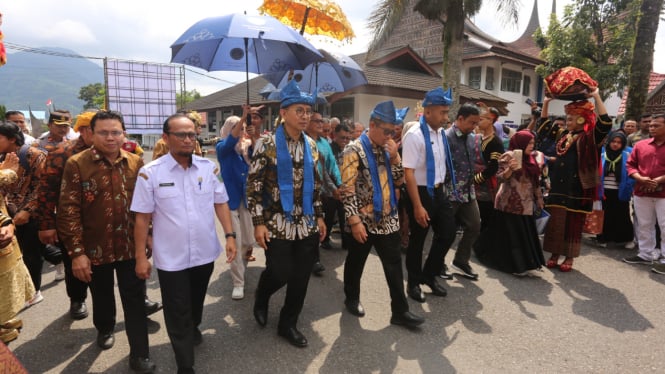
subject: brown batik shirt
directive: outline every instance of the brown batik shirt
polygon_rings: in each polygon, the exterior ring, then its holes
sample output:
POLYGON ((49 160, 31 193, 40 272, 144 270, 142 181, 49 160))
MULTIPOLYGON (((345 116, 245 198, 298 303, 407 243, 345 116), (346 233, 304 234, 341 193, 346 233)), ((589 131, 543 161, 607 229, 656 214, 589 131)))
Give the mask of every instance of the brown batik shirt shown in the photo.
POLYGON ((56 229, 55 219, 56 217, 56 208, 59 200, 61 183, 63 173, 66 162, 71 156, 89 148, 85 143, 80 136, 77 140, 65 141, 61 143, 47 154, 45 163, 45 167, 39 182, 38 203, 38 208, 36 214, 39 224, 39 230, 49 230, 56 229))
POLYGON ((84 254, 88 256, 93 265, 98 265, 127 260, 134 258, 134 242, 133 235, 134 217, 130 210, 130 206, 138 172, 144 163, 140 157, 122 150, 119 157, 112 164, 92 147, 71 157, 64 166, 56 223, 59 237, 68 251, 69 257, 74 258, 84 254))
MULTIPOLYGON (((303 216, 303 201, 304 163, 304 136, 293 140, 285 131, 287 146, 293 160, 293 180, 294 198, 292 216, 292 222, 287 221, 282 208, 277 173, 277 154, 274 134, 262 136, 257 143, 248 174, 247 189, 248 209, 251 213, 254 226, 265 225, 273 238, 291 240, 302 239, 312 235, 318 233, 317 218, 323 218, 323 210, 320 198, 320 190, 321 184, 318 174, 314 167, 314 188, 313 199, 314 217, 310 220, 303 216)), ((317 166, 319 155, 316 144, 312 139, 308 138, 312 156, 313 165, 317 166)))
MULTIPOLYGON (((37 197, 39 181, 45 165, 46 154, 43 150, 33 147, 27 147, 26 157, 29 170, 25 170, 22 162, 20 162, 17 173, 18 179, 13 183, 0 187, 1 194, 6 197, 8 210, 17 213, 23 210, 30 213, 31 219, 36 218, 36 212, 38 205, 37 197)), ((20 152, 19 149, 16 150, 17 156, 20 152)))

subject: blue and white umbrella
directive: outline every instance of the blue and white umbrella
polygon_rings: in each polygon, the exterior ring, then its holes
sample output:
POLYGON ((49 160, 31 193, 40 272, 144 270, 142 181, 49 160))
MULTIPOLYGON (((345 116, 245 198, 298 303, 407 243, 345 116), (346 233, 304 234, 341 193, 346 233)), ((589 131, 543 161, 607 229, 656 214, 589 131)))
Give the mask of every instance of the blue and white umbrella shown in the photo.
POLYGON ((279 89, 283 88, 287 84, 290 79, 295 79, 303 91, 312 92, 317 91, 321 93, 328 94, 347 91, 355 87, 364 85, 368 83, 367 79, 361 67, 351 58, 342 54, 336 53, 331 53, 324 50, 318 50, 324 57, 324 61, 314 61, 302 70, 294 69, 294 72, 274 73, 266 74, 264 77, 279 89))
POLYGON ((201 68, 208 71, 246 71, 247 99, 249 101, 249 73, 266 74, 305 68, 308 64, 322 60, 323 56, 305 39, 295 30, 281 23, 277 19, 267 16, 251 16, 239 14, 232 14, 218 17, 207 18, 197 22, 173 43, 171 62, 184 64, 201 68))

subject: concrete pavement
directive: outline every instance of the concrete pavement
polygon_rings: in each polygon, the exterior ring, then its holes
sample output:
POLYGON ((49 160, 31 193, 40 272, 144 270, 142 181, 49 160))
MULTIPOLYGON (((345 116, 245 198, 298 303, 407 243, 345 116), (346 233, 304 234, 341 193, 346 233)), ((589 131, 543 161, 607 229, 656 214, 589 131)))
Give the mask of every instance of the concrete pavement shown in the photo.
MULTIPOLYGON (((410 300, 412 311, 427 318, 422 328, 412 331, 389 324, 390 313, 388 291, 378 258, 370 254, 363 278, 361 298, 367 312, 365 318, 356 318, 344 310, 342 277, 345 250, 322 250, 322 260, 327 268, 322 277, 312 277, 299 327, 309 340, 309 348, 293 348, 276 334, 277 316, 285 293, 281 291, 271 299, 268 327, 260 328, 252 317, 253 292, 264 263, 263 250, 256 250, 257 261, 250 264, 247 275, 246 298, 240 301, 230 300, 232 286, 227 264, 218 259, 209 289, 202 327, 204 343, 196 349, 196 370, 201 373, 234 372, 261 373, 534 373, 596 373, 661 372, 665 366, 662 350, 665 339, 663 320, 665 277, 650 272, 647 266, 622 264, 621 258, 635 252, 617 248, 597 249, 585 245, 572 273, 545 270, 536 277, 520 278, 475 265, 481 279, 475 282, 459 277, 445 283, 450 293, 443 299, 428 294, 427 303, 419 304, 410 300)), ((21 313, 25 326, 19 338, 9 346, 31 373, 128 373, 128 349, 120 303, 115 347, 103 352, 94 343, 96 335, 91 316, 81 321, 71 321, 64 284, 52 282, 54 272, 51 266, 44 275, 44 301, 21 313)), ((149 326, 151 353, 160 373, 175 372, 175 363, 161 312, 152 316, 149 326)), ((148 284, 150 298, 161 300, 156 277, 154 273, 148 284)), ((335 234, 333 243, 339 246, 339 238, 335 234)))

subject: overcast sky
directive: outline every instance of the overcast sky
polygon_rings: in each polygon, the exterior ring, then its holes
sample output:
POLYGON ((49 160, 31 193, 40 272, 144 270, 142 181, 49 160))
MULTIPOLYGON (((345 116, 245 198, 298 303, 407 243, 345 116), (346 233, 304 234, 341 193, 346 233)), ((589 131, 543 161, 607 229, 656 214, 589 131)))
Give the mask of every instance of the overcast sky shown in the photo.
MULTIPOLYGON (((81 0, 54 1, 50 0, 12 0, 0 5, 0 11, 3 15, 2 29, 6 41, 31 47, 59 47, 71 49, 83 55, 165 63, 170 61, 170 45, 190 26, 202 18, 245 11, 249 14, 258 14, 257 9, 263 0, 190 0, 186 1, 163 0, 158 2, 134 0, 97 1, 81 0)), ((341 52, 348 55, 365 51, 371 34, 366 27, 366 21, 378 0, 337 0, 353 27, 357 37, 350 45, 318 39, 312 41, 317 47, 341 52)), ((505 41, 511 41, 517 38, 526 26, 535 0, 522 0, 523 11, 519 27, 502 26, 496 19, 496 1, 486 0, 481 13, 473 20, 481 29, 505 41)), ((202 94, 208 94, 225 87, 229 84, 187 73, 187 89, 197 88, 202 94)), ((661 23, 656 44, 656 55, 654 59, 654 70, 665 74, 665 28, 661 23)), ((542 26, 546 27, 552 0, 539 0, 540 20, 542 26)), ((244 80, 244 74, 221 72, 209 74, 231 82, 240 82, 244 80)), ((572 1, 558 0, 557 15, 562 16, 564 5, 572 1)))

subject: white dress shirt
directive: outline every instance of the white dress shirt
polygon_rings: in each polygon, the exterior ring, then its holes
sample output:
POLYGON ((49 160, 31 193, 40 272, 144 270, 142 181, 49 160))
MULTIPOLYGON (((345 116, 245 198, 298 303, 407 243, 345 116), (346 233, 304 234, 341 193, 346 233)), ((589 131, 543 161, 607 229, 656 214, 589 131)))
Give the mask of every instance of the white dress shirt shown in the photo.
MULTIPOLYGON (((404 168, 414 169, 415 180, 418 186, 427 186, 427 167, 425 142, 423 134, 419 125, 410 127, 407 133, 403 135, 402 142, 402 164, 404 168)), ((435 174, 434 185, 444 182, 446 174, 446 155, 442 136, 444 131, 440 127, 436 132, 428 125, 430 140, 432 147, 435 170, 435 174)))
POLYGON ((149 163, 140 169, 131 206, 131 211, 152 214, 153 230, 153 255, 155 268, 167 271, 177 271, 206 264, 215 261, 223 250, 216 230, 214 205, 228 202, 228 197, 224 184, 218 180, 218 168, 213 161, 194 155, 192 159, 192 165, 186 169, 179 165, 170 153, 149 163))

